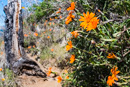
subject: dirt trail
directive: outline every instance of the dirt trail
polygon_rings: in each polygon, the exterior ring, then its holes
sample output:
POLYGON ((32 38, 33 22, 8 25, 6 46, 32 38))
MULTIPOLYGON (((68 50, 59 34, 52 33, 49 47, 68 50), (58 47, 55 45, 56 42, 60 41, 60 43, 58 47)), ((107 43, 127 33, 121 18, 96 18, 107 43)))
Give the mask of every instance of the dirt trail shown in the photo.
MULTIPOLYGON (((30 76, 22 75, 23 76, 19 76, 18 79, 19 84, 21 84, 21 87, 62 87, 60 83, 58 83, 56 78, 58 77, 52 77, 55 75, 50 75, 50 77, 44 78, 42 78, 34 76, 30 76)), ((34 59, 38 56, 33 56, 32 58, 31 54, 28 54, 28 57, 35 61, 46 74, 47 72, 47 68, 49 67, 44 68, 46 67, 44 67, 37 61, 34 59)), ((56 72, 60 74, 61 70, 56 67, 52 67, 52 71, 56 72)))
POLYGON ((20 87, 61 87, 61 85, 62 84, 58 83, 57 82, 55 79, 51 78, 43 79, 45 78, 40 78, 32 76, 26 76, 22 75, 24 76, 19 76, 20 82, 22 83, 19 83, 23 85, 20 87))

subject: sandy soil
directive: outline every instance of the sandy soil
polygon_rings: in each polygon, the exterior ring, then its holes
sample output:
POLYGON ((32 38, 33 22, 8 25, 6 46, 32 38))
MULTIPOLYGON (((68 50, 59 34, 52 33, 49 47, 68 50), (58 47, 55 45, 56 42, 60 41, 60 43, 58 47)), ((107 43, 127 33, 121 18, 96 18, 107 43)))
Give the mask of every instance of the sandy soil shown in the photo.
MULTIPOLYGON (((60 83, 58 83, 56 78, 58 77, 54 77, 54 75, 49 76, 51 77, 43 78, 34 76, 30 76, 22 75, 23 76, 19 76, 17 79, 19 85, 20 84, 21 87, 62 87, 60 83)), ((35 60, 36 56, 31 57, 31 54, 28 54, 28 57, 35 61, 36 62, 37 62, 37 63, 44 72, 47 73, 47 68, 49 67, 46 67, 46 68, 41 65, 38 61, 35 60)), ((56 72, 60 74, 61 72, 61 70, 56 67, 52 67, 52 71, 56 72)))

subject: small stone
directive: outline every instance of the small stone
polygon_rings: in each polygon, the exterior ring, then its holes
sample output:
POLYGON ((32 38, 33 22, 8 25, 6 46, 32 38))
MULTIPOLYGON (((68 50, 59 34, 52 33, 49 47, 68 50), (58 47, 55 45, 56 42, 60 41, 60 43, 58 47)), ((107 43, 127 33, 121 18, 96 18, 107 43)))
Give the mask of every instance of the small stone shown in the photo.
POLYGON ((52 73, 51 72, 50 77, 52 77, 52 78, 56 77, 56 75, 52 73))

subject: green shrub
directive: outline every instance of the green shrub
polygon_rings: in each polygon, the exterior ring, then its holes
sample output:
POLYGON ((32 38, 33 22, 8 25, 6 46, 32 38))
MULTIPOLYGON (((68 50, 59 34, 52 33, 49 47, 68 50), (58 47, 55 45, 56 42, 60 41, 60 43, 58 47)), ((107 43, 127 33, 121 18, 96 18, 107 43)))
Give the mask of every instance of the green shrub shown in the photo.
MULTIPOLYGON (((105 1, 99 0, 94 0, 97 2, 94 2, 90 0, 91 2, 86 5, 85 4, 85 0, 79 0, 80 4, 83 4, 85 10, 90 12, 94 10, 90 10, 94 8, 96 15, 100 19, 100 23, 97 27, 97 28, 90 31, 85 31, 87 30, 82 28, 77 27, 80 26, 81 22, 78 22, 79 18, 74 18, 74 21, 70 22, 68 26, 70 30, 70 32, 75 31, 77 31, 79 35, 78 36, 77 38, 74 37, 70 39, 72 42, 72 48, 69 52, 73 55, 75 55, 75 61, 71 64, 73 68, 72 72, 71 70, 70 78, 67 82, 69 83, 69 87, 106 87, 107 85, 108 76, 111 76, 111 71, 112 67, 117 66, 120 72, 117 76, 118 78, 118 82, 117 82, 112 86, 114 87, 126 85, 130 85, 128 81, 130 73, 129 74, 130 68, 129 70, 130 62, 130 58, 129 47, 130 43, 129 39, 130 35, 130 27, 128 27, 129 23, 129 19, 123 19, 123 16, 127 14, 122 11, 125 11, 120 9, 115 9, 123 5, 128 11, 129 14, 129 6, 125 7, 124 5, 126 4, 130 4, 127 0, 123 1, 118 0, 118 5, 113 5, 116 7, 112 7, 113 3, 117 3, 116 1, 110 0, 105 1), (115 58, 108 58, 109 54, 111 54, 114 53, 115 58), (112 16, 108 13, 106 12, 112 12, 110 13, 115 14, 118 16, 112 16), (100 6, 95 7, 95 4, 97 4, 100 6), (98 7, 104 9, 99 10, 98 7), (118 15, 122 15, 121 17, 120 19, 118 15), (116 18, 119 18, 119 20, 116 20, 116 18), (121 10, 122 12, 118 12, 121 10), (127 79, 124 78, 127 77, 127 79), (86 6, 89 5, 88 7, 86 6), (110 10, 112 9, 113 11, 110 10)), ((79 13, 75 16, 83 15, 76 8, 80 9, 76 3, 75 13, 79 13)), ((70 44, 68 43, 67 47, 70 44)), ((70 60, 71 62, 71 57, 70 60)))
POLYGON ((38 5, 34 4, 33 5, 33 6, 29 8, 29 12, 30 11, 34 13, 28 17, 27 20, 29 23, 39 22, 43 17, 46 18, 44 17, 49 17, 47 16, 51 14, 56 10, 52 8, 54 7, 48 2, 44 1, 38 5))
POLYGON ((5 76, 0 79, 2 80, 2 78, 6 80, 1 81, 0 82, 0 86, 3 87, 19 87, 16 81, 16 76, 14 76, 14 73, 10 70, 7 68, 6 68, 0 73, 3 73, 3 76, 5 76))

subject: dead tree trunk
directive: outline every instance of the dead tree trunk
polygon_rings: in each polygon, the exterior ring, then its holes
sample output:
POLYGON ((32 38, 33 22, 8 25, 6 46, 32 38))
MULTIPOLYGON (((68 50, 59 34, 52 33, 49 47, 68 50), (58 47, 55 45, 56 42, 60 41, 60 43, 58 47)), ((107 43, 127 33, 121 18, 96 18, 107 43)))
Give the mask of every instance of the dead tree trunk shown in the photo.
POLYGON ((4 11, 6 15, 5 23, 6 27, 4 34, 5 48, 6 57, 9 68, 13 70, 14 73, 20 75, 18 74, 22 74, 24 73, 30 75, 35 75, 43 77, 46 77, 46 75, 39 67, 35 62, 31 60, 27 57, 23 47, 24 45, 23 27, 22 13, 21 6, 21 0, 8 0, 8 4, 4 7, 4 11))

